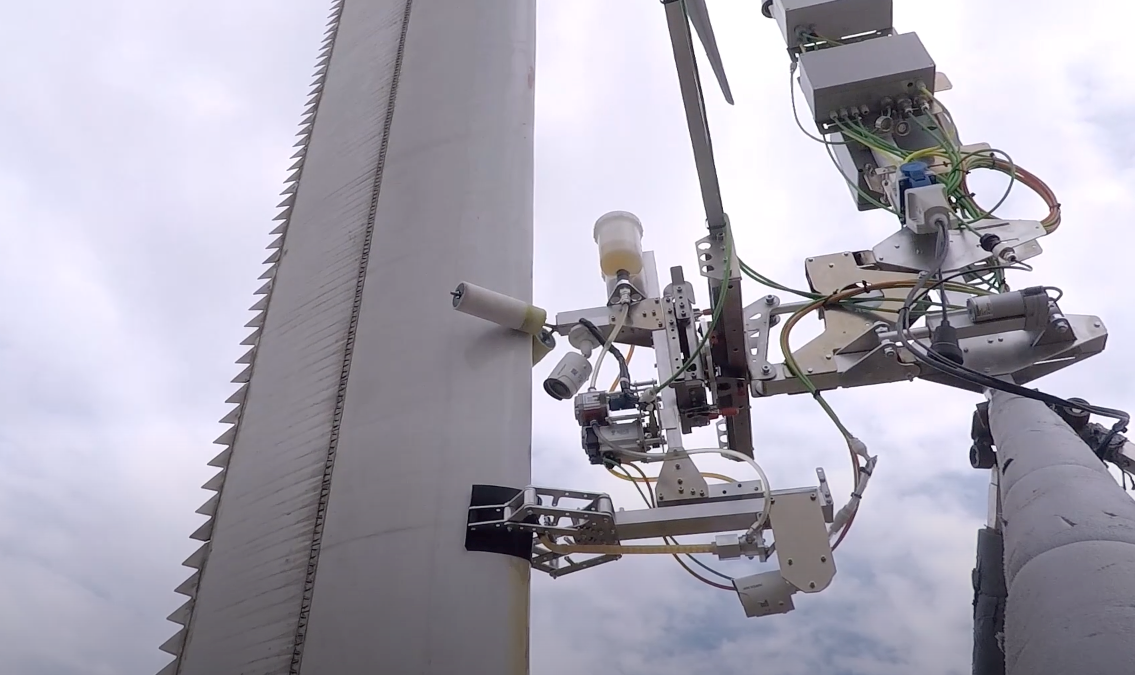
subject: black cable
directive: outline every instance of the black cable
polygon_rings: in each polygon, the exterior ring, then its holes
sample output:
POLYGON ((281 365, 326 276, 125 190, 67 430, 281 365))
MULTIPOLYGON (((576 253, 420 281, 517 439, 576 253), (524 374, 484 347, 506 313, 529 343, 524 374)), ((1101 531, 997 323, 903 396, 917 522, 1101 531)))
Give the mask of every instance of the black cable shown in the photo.
MULTIPOLYGON (((638 481, 631 476, 622 465, 616 463, 608 458, 604 463, 607 469, 611 472, 617 466, 634 485, 640 496, 649 508, 657 508, 654 497, 654 493, 650 486, 649 480, 646 475, 637 465, 632 464, 628 465, 635 468, 647 485, 647 492, 643 491, 638 481)), ((733 578, 715 570, 702 562, 690 554, 684 554, 687 559, 712 574, 731 583, 733 578)), ((678 555, 674 555, 675 560, 690 574, 704 583, 723 590, 735 590, 731 587, 725 587, 702 577, 684 565, 678 555)), ((678 541, 672 537, 663 537, 664 542, 673 545, 679 545, 678 541)), ((593 421, 592 426, 598 426, 593 421)))
MULTIPOLYGON (((612 340, 609 350, 616 359, 619 365, 620 373, 620 382, 624 391, 630 390, 630 374, 629 367, 623 354, 615 345, 612 340)), ((581 318, 578 323, 588 329, 594 338, 598 341, 600 346, 606 344, 607 340, 602 334, 593 322, 585 318, 581 318)))
MULTIPOLYGON (((708 572, 718 577, 731 582, 735 579, 714 569, 703 563, 691 554, 686 556, 689 560, 708 572)), ((671 540, 677 542, 671 538, 671 540)))
POLYGON ((1109 442, 1114 435, 1125 431, 1130 420, 1130 414, 1120 410, 1073 403, 1059 397, 992 377, 946 359, 936 354, 911 334, 910 315, 912 308, 931 278, 940 277, 934 287, 944 284, 948 279, 966 274, 961 272, 946 277, 941 274, 948 252, 947 232, 944 227, 939 234, 940 241, 945 240, 945 246, 939 246, 934 268, 931 273, 920 275, 918 282, 908 295, 903 306, 899 311, 898 336, 904 347, 921 363, 953 377, 981 387, 1009 393, 1055 406, 1079 408, 1088 412, 1117 420, 1105 441, 1109 442), (912 342, 916 344, 925 351, 914 350, 912 342))

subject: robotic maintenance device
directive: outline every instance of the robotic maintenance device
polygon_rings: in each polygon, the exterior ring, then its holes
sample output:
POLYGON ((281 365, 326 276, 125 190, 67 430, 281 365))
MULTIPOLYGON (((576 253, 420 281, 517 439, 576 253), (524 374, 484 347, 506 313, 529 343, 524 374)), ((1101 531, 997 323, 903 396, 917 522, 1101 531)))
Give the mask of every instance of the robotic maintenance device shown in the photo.
MULTIPOLYGON (((817 593, 830 586, 836 571, 834 550, 847 535, 877 460, 826 404, 822 391, 917 379, 978 392, 997 389, 1038 397, 1023 385, 1103 351, 1108 333, 1099 317, 1065 313, 1059 289, 1039 285, 1012 291, 1005 280, 1008 270, 1032 271, 1027 261, 1043 253, 1039 241, 1060 226, 1061 208, 1048 186, 987 143, 964 144, 951 115, 938 96, 951 87, 916 34, 895 31, 891 0, 770 0, 763 7, 786 41, 791 73, 809 107, 814 133, 797 117, 801 131, 823 145, 843 177, 859 210, 883 209, 896 217, 896 231, 869 249, 816 254, 803 264, 809 287, 798 292, 773 282, 745 264, 735 249, 720 193, 694 50, 693 25, 728 103, 732 98, 702 0, 663 0, 706 213, 708 232, 694 244, 710 302, 698 305, 693 282, 676 266, 663 286, 653 253, 642 249, 643 226, 634 215, 620 211, 601 216, 593 229, 608 296, 595 307, 559 312, 551 323, 543 310, 466 282, 452 294, 456 309, 532 335, 534 365, 554 349, 556 334, 572 345, 543 383, 548 395, 572 403, 588 461, 650 488, 650 509, 616 510, 609 495, 559 488, 474 486, 466 548, 519 556, 554 578, 636 554, 703 554, 765 561, 775 552, 779 569, 715 584, 735 590, 748 617, 792 611, 794 593, 817 593), (840 430, 855 465, 854 490, 838 508, 822 468, 813 485, 773 490, 754 457, 752 403, 765 397, 805 393, 812 395, 840 430), (967 184, 967 175, 982 169, 1002 172, 1041 195, 1051 211, 1041 220, 1005 220, 979 205, 967 184), (710 452, 752 465, 756 478, 740 482, 700 471, 694 458, 710 452), (621 348, 655 350, 657 378, 634 382, 621 348), (823 332, 805 345, 790 345, 792 327, 814 311, 823 318, 823 332), (711 424, 716 426, 719 448, 686 448, 683 436, 711 424), (621 376, 611 390, 595 387, 603 359, 617 359, 621 376), (768 294, 743 302, 741 276, 799 300, 768 294), (678 544, 675 536, 714 535, 706 544, 678 544), (773 362, 770 341, 777 326, 783 362, 773 362), (657 477, 648 478, 638 463, 661 463, 657 477)), ((1123 435, 1124 413, 1043 395, 1060 414, 1075 418, 1108 460, 1130 469, 1135 456, 1123 435), (1090 412, 1121 420, 1110 430, 1087 421, 1090 412)), ((975 422, 974 467, 990 468, 993 448, 979 410, 975 422)))

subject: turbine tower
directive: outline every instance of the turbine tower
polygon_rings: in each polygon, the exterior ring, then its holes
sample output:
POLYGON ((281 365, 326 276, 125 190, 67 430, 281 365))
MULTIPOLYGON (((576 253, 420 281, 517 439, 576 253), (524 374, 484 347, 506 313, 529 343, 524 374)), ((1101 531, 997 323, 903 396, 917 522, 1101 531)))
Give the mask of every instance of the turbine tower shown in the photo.
POLYGON ((535 22, 535 0, 335 0, 282 204, 243 356, 220 453, 210 464, 221 471, 203 487, 214 493, 198 511, 209 519, 191 536, 203 544, 184 564, 194 572, 176 591, 189 599, 169 618, 182 628, 160 648, 176 657, 160 675, 285 675, 376 672, 433 675, 467 672, 520 675, 528 669, 529 567, 525 559, 465 551, 466 517, 473 484, 526 485, 530 479, 532 338, 486 324, 464 320, 446 301, 455 275, 522 299, 531 300, 535 22))

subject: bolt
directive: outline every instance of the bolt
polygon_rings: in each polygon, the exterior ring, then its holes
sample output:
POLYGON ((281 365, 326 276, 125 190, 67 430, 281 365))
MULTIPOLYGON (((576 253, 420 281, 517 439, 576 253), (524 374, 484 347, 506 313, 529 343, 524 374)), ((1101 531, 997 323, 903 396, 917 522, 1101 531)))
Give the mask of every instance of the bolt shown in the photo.
POLYGON ((988 344, 993 344, 994 340, 993 338, 988 338, 987 341, 988 344))
POLYGON ((766 304, 771 305, 775 304, 776 300, 775 296, 770 294, 765 297, 765 300, 766 304))
POLYGON ((809 374, 813 373, 814 369, 812 368, 808 368, 807 371, 809 374))
POLYGON ((791 567, 794 563, 793 559, 789 558, 788 560, 787 558, 787 564, 791 567))
POLYGON ((809 258, 808 257, 807 262, 810 262, 808 263, 814 262, 814 258, 809 258))
POLYGON ((810 499, 814 502, 817 498, 817 494, 815 493, 811 493, 810 495, 810 499))
POLYGON ((823 563, 826 563, 828 559, 827 560, 827 556, 821 556, 820 560, 822 564, 823 563))
POLYGON ((680 470, 681 468, 681 464, 679 463, 680 464, 675 464, 675 468, 676 470, 680 470))
POLYGON ((878 260, 883 261, 885 260, 885 257, 879 255, 878 260))
POLYGON ((762 373, 766 374, 770 374, 772 370, 771 366, 769 365, 763 365, 761 369, 762 373))
POLYGON ((829 268, 834 268, 834 263, 829 263, 829 268))
POLYGON ((901 247, 901 245, 897 243, 893 245, 895 249, 900 249, 901 247))
POLYGON ((1004 338, 1002 337, 998 337, 997 340, 997 342, 1001 343, 1004 342, 1004 338))
POLYGON ((680 485, 682 485, 684 481, 682 480, 684 479, 679 478, 678 480, 677 478, 677 483, 680 485))
POLYGON ((705 497, 705 492, 703 491, 699 491, 699 496, 705 497))
POLYGON ((830 360, 834 357, 833 356, 832 354, 827 354, 826 356, 825 354, 825 359, 830 360))
POLYGON ((886 347, 884 350, 885 357, 892 358, 896 356, 896 350, 892 347, 886 347))
POLYGON ((1102 326, 1101 322, 1097 321, 1093 324, 1095 328, 1101 328, 1102 326))
POLYGON ((1056 326, 1057 332, 1062 334, 1069 332, 1070 328, 1067 323, 1062 322, 1058 322, 1056 326))
POLYGON ((684 494, 684 488, 680 487, 679 486, 678 493, 680 494, 684 494))
POLYGON ((809 582, 809 588, 811 589, 815 589, 816 587, 816 583, 814 582, 809 582))

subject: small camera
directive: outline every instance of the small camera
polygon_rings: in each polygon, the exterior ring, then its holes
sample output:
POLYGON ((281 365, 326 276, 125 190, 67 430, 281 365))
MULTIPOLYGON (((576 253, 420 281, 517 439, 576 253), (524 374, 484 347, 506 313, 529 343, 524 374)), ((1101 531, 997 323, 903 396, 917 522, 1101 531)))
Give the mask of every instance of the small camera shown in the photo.
POLYGON ((588 381, 592 374, 592 366, 589 360, 578 352, 572 351, 563 356, 543 383, 544 390, 552 397, 557 400, 566 400, 572 398, 588 381))

